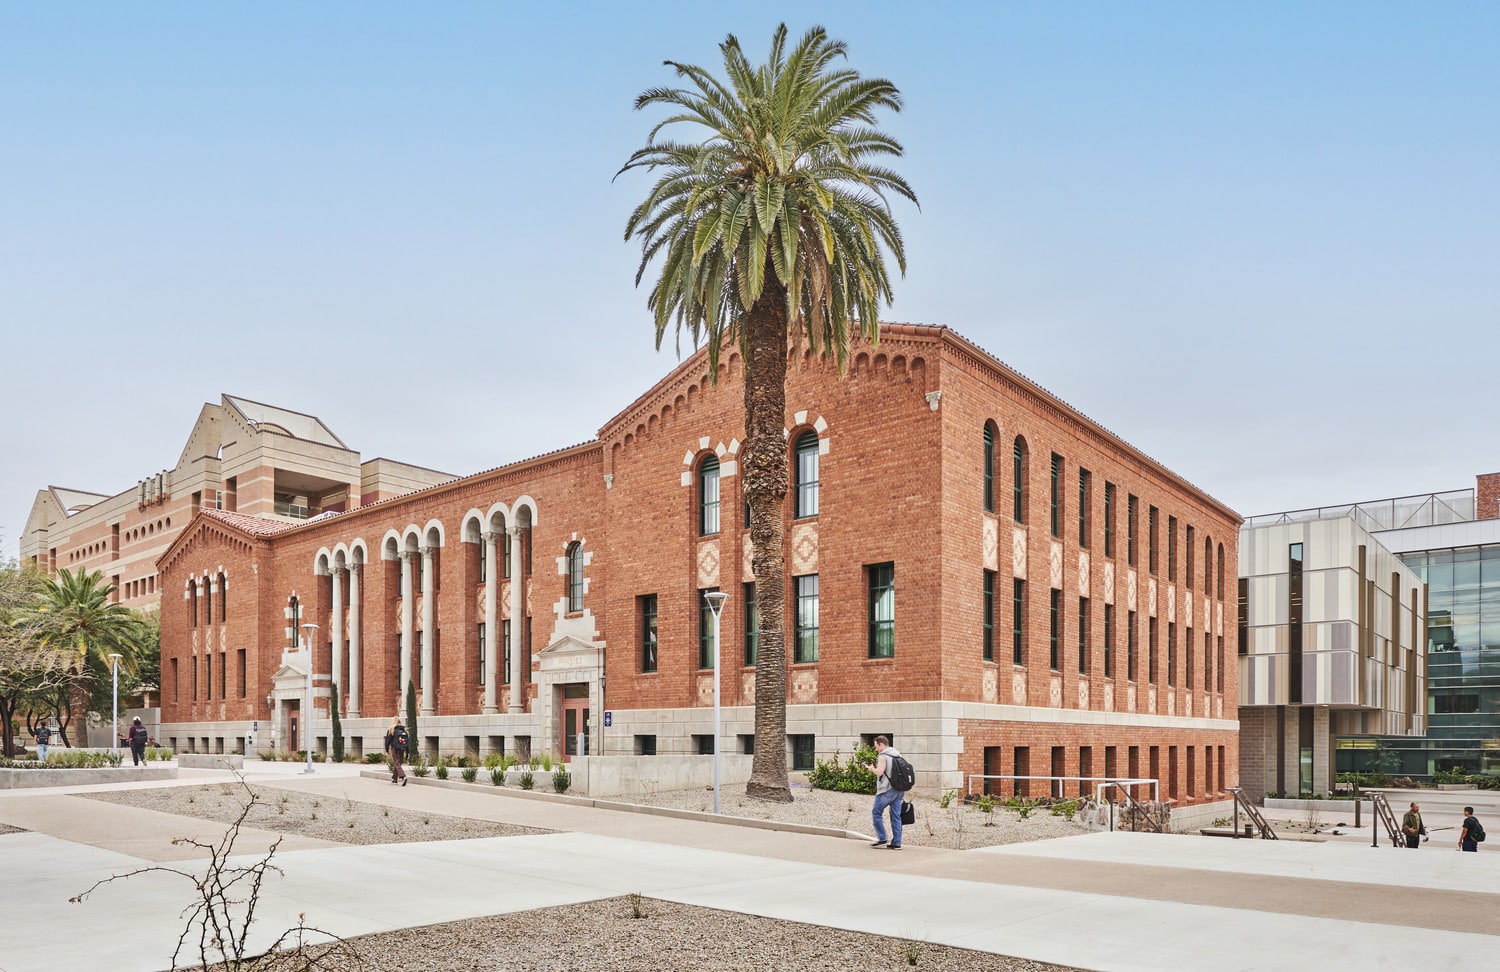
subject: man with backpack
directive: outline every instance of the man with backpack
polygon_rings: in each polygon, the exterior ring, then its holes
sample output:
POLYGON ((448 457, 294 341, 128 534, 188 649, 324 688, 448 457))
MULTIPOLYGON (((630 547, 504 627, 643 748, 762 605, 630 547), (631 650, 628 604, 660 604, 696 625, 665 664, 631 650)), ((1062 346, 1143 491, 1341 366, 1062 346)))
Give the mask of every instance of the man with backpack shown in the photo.
POLYGON ((31 731, 36 741, 36 761, 46 763, 51 734, 51 730, 45 718, 31 731))
POLYGON ((1474 810, 1472 806, 1465 806, 1463 810, 1464 816, 1461 823, 1461 831, 1459 839, 1459 846, 1462 851, 1477 852, 1479 843, 1485 841, 1485 833, 1480 823, 1474 815, 1474 810))
POLYGON ((139 717, 135 717, 128 734, 128 739, 133 759, 133 765, 142 766, 147 764, 145 752, 149 737, 149 733, 139 717))
POLYGON ((398 717, 393 719, 384 739, 384 747, 391 760, 391 783, 405 786, 407 777, 403 765, 409 746, 409 733, 398 717))
POLYGON ((876 793, 872 813, 872 818, 876 839, 871 846, 899 850, 902 845, 902 806, 906 793, 914 783, 914 774, 910 765, 890 743, 886 735, 877 735, 873 742, 878 755, 876 762, 868 765, 876 777, 876 793), (891 838, 887 839, 883 817, 888 807, 891 821, 891 838))

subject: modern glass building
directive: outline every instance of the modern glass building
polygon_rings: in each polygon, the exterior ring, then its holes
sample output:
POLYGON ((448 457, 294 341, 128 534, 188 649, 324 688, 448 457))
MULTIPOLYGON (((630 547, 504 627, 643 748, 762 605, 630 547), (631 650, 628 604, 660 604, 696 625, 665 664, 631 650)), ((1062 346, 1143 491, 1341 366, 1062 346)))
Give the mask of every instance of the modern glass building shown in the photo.
POLYGON ((1337 772, 1379 770, 1424 781, 1445 769, 1500 776, 1500 515, 1496 494, 1500 473, 1478 477, 1477 490, 1462 490, 1251 518, 1250 523, 1289 522, 1340 515, 1352 517, 1416 574, 1427 587, 1427 631, 1426 732, 1421 735, 1341 735, 1335 740, 1337 772))

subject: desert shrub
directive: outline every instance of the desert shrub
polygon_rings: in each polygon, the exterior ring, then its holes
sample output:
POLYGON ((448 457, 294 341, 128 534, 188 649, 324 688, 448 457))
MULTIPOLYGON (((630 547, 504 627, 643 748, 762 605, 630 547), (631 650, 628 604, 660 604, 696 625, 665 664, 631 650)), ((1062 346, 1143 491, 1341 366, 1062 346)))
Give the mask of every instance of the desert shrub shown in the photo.
POLYGON ((529 770, 520 774, 519 783, 523 790, 532 790, 535 782, 533 773, 529 770))
POLYGON ((478 768, 474 766, 466 766, 461 768, 461 774, 464 781, 471 783, 477 779, 478 768))
POLYGON ((871 746, 860 745, 853 748, 850 761, 846 764, 841 763, 837 752, 828 760, 816 760, 814 768, 808 775, 808 782, 813 788, 842 792, 874 794, 876 785, 876 776, 867 766, 876 759, 875 750, 871 746))
POLYGON ((565 793, 568 789, 571 783, 571 775, 566 769, 559 765, 552 775, 552 782, 554 791, 560 794, 565 793))

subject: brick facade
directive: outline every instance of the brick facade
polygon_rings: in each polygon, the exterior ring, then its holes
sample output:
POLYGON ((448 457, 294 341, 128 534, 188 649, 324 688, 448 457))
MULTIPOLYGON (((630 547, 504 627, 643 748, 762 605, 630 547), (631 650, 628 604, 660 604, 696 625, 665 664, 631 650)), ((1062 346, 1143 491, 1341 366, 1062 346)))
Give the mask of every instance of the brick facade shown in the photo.
POLYGON ((1488 519, 1500 517, 1500 472, 1487 474, 1482 474, 1476 477, 1476 519, 1488 519))
MULTIPOLYGON (((803 434, 816 436, 818 513, 795 516, 796 476, 786 506, 788 730, 825 757, 877 732, 890 733, 918 766, 920 787, 963 787, 969 774, 1014 774, 1018 748, 1034 776, 1149 776, 1153 749, 1166 796, 1180 803, 1213 801, 1238 781, 1234 647, 1238 515, 944 327, 890 325, 878 347, 858 346, 844 378, 816 359, 793 363, 787 386, 788 462, 803 434), (817 660, 794 662, 796 576, 817 575, 817 660), (894 576, 894 647, 889 657, 872 657, 871 578, 894 576), (1013 663, 1014 580, 1025 580, 1020 662, 1013 663), (1023 441, 1022 518, 1014 517, 1013 452, 1023 441), (984 652, 986 571, 993 588, 991 659, 984 652), (992 509, 985 509, 985 426, 992 443, 992 509), (1148 666, 1148 619, 1159 619, 1156 670, 1148 666), (1054 670, 1050 610, 1055 589, 1061 622, 1054 670), (1106 483, 1112 494, 1112 549, 1104 549, 1106 483), (1079 523, 1080 470, 1089 476, 1086 523, 1079 523), (1114 646, 1105 662, 1105 604, 1114 615, 1114 646), (1135 664, 1127 656, 1127 621, 1137 622, 1135 664), (1057 457, 1057 531, 1053 531, 1053 455, 1057 457), (1176 661, 1166 662, 1168 624, 1175 635, 1176 661), (1087 617, 1087 648, 1080 650, 1079 617, 1087 617)), ((332 573, 360 563, 361 710, 344 731, 368 752, 400 703, 396 639, 404 621, 396 552, 432 546, 435 571, 432 716, 421 719, 421 745, 446 752, 535 747, 558 751, 562 715, 575 696, 613 714, 613 726, 588 725, 591 752, 689 752, 710 725, 712 671, 699 666, 700 590, 717 587, 730 595, 721 620, 726 744, 753 731, 753 668, 744 664, 746 585, 752 580, 737 461, 743 433, 741 361, 726 353, 715 385, 701 352, 685 361, 582 445, 301 525, 266 528, 218 511, 204 511, 158 564, 163 581, 163 735, 232 750, 249 720, 276 721, 267 699, 278 684, 287 706, 301 653, 288 653, 287 603, 293 594, 316 629, 318 674, 331 666, 332 573), (525 692, 518 710, 501 691, 497 711, 486 713, 478 630, 487 610, 479 560, 485 535, 521 525, 531 564, 495 581, 496 620, 510 622, 525 692), (205 645, 227 658, 233 683, 240 649, 249 667, 243 694, 192 701, 181 677, 205 645), (217 577, 221 565, 228 582, 228 618, 207 628, 174 600, 190 578, 217 577), (710 455, 720 464, 719 529, 704 536, 698 504, 702 461, 710 455), (643 671, 642 608, 654 595, 657 613, 656 671, 643 671), (569 610, 568 550, 576 543, 582 569, 582 610, 569 610)), ((412 604, 413 631, 425 628, 426 603, 412 604)), ((326 674, 317 705, 326 714, 326 674)))

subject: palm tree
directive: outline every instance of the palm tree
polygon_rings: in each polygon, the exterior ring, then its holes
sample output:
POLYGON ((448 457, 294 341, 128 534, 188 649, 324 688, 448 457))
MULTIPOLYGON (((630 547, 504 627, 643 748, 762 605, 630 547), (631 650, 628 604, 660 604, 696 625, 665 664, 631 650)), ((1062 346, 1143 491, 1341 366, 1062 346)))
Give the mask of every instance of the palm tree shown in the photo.
POLYGON ((900 110, 899 92, 888 80, 868 79, 838 64, 847 48, 815 26, 789 51, 785 24, 776 28, 767 62, 752 67, 732 34, 720 45, 727 83, 695 66, 668 61, 686 87, 649 89, 636 99, 637 110, 663 104, 671 111, 621 169, 661 170, 658 180, 627 222, 625 238, 639 237, 643 247, 636 285, 659 256, 660 276, 649 294, 658 350, 669 323, 707 345, 710 374, 716 376, 721 348, 737 345, 745 361, 745 448, 740 462, 751 524, 752 557, 760 624, 755 686, 755 753, 748 795, 783 802, 790 801, 785 754, 786 665, 784 640, 785 580, 783 509, 788 477, 785 441, 785 377, 790 353, 803 347, 835 360, 842 374, 855 335, 879 341, 879 302, 892 300, 885 250, 905 273, 903 241, 889 208, 888 191, 917 202, 905 179, 874 161, 903 153, 899 143, 874 127, 877 109, 900 110), (675 123, 693 126, 693 141, 657 140, 663 129, 675 123))
MULTIPOLYGON (((121 654, 120 667, 127 673, 134 672, 149 634, 139 615, 111 599, 116 585, 106 583, 101 572, 71 572, 64 567, 56 579, 47 578, 42 581, 39 603, 31 610, 40 633, 39 644, 65 655, 74 677, 74 703, 86 696, 88 686, 111 676, 110 654, 121 654)), ((58 714, 63 723, 63 742, 67 745, 64 706, 59 706, 58 714)))

